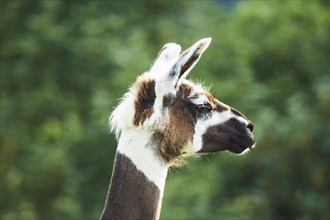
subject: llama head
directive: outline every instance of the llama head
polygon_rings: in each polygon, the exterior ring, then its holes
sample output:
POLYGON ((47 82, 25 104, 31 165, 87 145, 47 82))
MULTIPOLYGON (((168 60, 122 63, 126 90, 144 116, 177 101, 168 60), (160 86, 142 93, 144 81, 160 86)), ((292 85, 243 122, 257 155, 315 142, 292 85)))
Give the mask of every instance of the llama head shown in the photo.
POLYGON ((110 122, 113 130, 119 135, 127 129, 132 129, 150 131, 152 139, 151 141, 157 142, 158 149, 162 156, 169 162, 175 161, 179 156, 197 153, 206 153, 227 150, 239 154, 245 153, 254 146, 255 142, 254 137, 252 133, 253 127, 252 123, 240 112, 216 99, 208 90, 197 84, 185 79, 185 78, 198 61, 202 54, 207 48, 211 42, 211 38, 206 38, 198 41, 186 51, 180 54, 181 47, 174 43, 166 44, 159 52, 150 70, 138 77, 136 81, 125 95, 110 117, 110 122))

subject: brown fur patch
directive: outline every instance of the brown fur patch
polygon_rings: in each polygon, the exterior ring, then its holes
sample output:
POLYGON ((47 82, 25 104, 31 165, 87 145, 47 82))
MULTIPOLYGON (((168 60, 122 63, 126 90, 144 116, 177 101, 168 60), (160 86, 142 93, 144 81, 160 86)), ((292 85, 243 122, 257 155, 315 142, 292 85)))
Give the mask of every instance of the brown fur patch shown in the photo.
POLYGON ((138 79, 137 85, 139 89, 138 88, 138 93, 137 98, 135 101, 135 113, 133 121, 133 124, 137 126, 141 124, 148 118, 152 115, 154 110, 153 107, 154 102, 156 97, 155 90, 155 80, 153 79, 142 79, 139 81, 138 79))
POLYGON ((205 92, 204 95, 208 98, 209 102, 213 104, 214 106, 215 104, 215 109, 219 112, 226 111, 230 109, 225 105, 219 101, 215 98, 214 98, 212 94, 208 92, 205 92))
POLYGON ((181 151, 185 144, 192 139, 194 132, 194 119, 190 113, 184 99, 186 97, 190 94, 191 87, 186 85, 181 85, 177 95, 177 99, 173 101, 173 102, 169 108, 169 112, 170 122, 168 126, 162 135, 160 143, 160 151, 162 155, 165 159, 171 163, 175 163, 175 162, 181 154, 181 151))
POLYGON ((187 98, 190 94, 193 89, 193 86, 188 84, 180 84, 178 93, 178 97, 183 98, 187 98))
POLYGON ((199 57, 199 54, 193 54, 185 64, 181 67, 180 74, 179 78, 192 66, 199 57))
POLYGON ((100 220, 114 220, 147 219, 158 219, 161 205, 161 194, 159 189, 156 185, 149 181, 143 173, 137 169, 133 162, 126 156, 117 152, 116 155, 111 181, 104 209, 100 220))
POLYGON ((214 98, 212 94, 208 92, 204 92, 203 95, 204 95, 208 98, 209 102, 213 104, 214 105, 218 104, 217 103, 217 100, 214 98))

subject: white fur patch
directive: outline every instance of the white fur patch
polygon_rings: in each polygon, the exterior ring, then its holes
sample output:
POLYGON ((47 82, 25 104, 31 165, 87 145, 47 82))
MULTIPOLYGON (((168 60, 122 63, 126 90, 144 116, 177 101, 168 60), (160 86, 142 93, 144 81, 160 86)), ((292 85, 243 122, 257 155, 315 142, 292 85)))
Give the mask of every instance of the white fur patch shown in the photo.
POLYGON ((181 50, 181 46, 177 44, 173 43, 167 43, 169 44, 165 44, 161 51, 160 51, 158 56, 154 62, 149 72, 154 74, 159 75, 164 74, 164 73, 169 71, 169 69, 173 66, 174 62, 178 59, 179 54, 181 50))
POLYGON ((162 193, 164 189, 168 168, 166 161, 158 155, 158 146, 153 146, 151 141, 152 137, 152 133, 150 131, 134 128, 136 129, 123 129, 120 136, 117 151, 131 159, 137 168, 139 170, 152 182, 157 186, 162 193))
POLYGON ((207 97, 203 95, 199 95, 197 98, 193 98, 187 97, 190 98, 191 102, 196 105, 200 105, 204 104, 209 103, 209 101, 207 97))
POLYGON ((134 103, 138 93, 137 88, 133 87, 130 88, 128 92, 124 94, 116 108, 114 109, 109 118, 109 124, 111 132, 115 133, 117 138, 119 138, 120 133, 122 129, 132 127, 133 125, 133 120, 135 113, 135 108, 134 103))

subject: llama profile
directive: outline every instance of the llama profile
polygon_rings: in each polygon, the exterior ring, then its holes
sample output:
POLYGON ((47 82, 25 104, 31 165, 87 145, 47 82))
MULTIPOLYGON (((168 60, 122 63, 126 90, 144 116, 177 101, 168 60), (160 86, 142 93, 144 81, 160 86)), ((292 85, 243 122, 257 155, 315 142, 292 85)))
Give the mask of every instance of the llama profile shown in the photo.
POLYGON ((169 167, 177 163, 183 157, 188 155, 221 151, 227 150, 237 154, 243 154, 255 146, 255 140, 252 133, 253 125, 244 115, 235 109, 217 100, 208 90, 197 84, 185 79, 211 42, 211 38, 206 38, 198 41, 186 51, 180 54, 181 47, 174 43, 167 43, 160 51, 149 71, 138 77, 112 113, 109 120, 111 127, 119 139, 110 186, 101 219, 105 220, 110 219, 126 220, 137 219, 159 219, 161 205, 164 189, 165 181, 169 167))

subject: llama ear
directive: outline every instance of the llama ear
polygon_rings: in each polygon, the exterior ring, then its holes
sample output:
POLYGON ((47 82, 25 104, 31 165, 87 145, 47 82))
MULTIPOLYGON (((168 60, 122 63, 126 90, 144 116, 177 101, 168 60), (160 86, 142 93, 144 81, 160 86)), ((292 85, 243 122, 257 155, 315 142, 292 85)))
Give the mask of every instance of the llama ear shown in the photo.
POLYGON ((159 51, 157 56, 149 72, 158 74, 161 73, 167 72, 173 65, 176 60, 177 60, 179 55, 181 51, 181 46, 177 44, 173 43, 167 43, 169 44, 165 44, 161 50, 159 51))
POLYGON ((191 47, 180 55, 177 61, 172 68, 172 69, 169 74, 170 74, 170 78, 175 82, 175 87, 181 78, 185 78, 193 68, 200 58, 203 52, 206 50, 210 43, 212 39, 210 38, 205 38, 198 41, 191 47))

